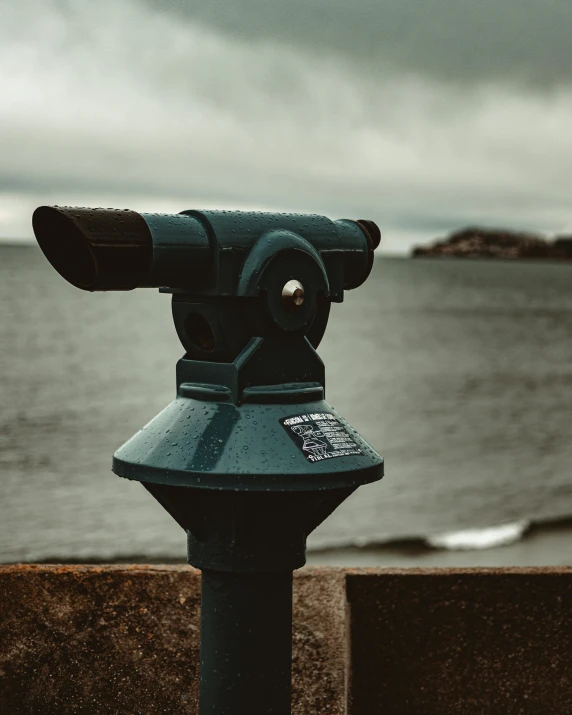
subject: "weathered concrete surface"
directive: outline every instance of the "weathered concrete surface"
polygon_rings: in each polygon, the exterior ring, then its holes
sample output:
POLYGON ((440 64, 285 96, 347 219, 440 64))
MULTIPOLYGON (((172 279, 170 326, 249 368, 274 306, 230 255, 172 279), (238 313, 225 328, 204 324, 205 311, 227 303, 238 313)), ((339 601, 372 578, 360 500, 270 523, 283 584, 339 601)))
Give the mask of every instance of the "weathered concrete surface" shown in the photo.
POLYGON ((345 574, 342 569, 313 569, 307 568, 295 573, 293 600, 293 712, 302 715, 346 715, 347 683, 349 656, 349 641, 347 637, 345 574))
MULTIPOLYGON (((294 580, 294 651, 293 714, 306 715, 572 715, 572 568, 546 569, 383 570, 303 569, 294 580)), ((200 574, 189 567, 0 566, 0 715, 65 715, 69 713, 121 714, 197 713, 200 591, 200 574)))
MULTIPOLYGON (((0 566, 0 715, 64 715, 68 713, 122 714, 198 713, 200 573, 189 567, 59 566, 25 566, 0 566)), ((346 635, 345 630, 345 577, 341 571, 323 570, 318 579, 310 572, 300 572, 294 583, 293 712, 299 714, 318 713, 345 714, 346 635)))
POLYGON ((355 714, 410 715, 568 715, 572 712, 572 568, 548 569, 406 570, 348 572, 348 599, 351 611, 352 671, 350 712, 355 714))

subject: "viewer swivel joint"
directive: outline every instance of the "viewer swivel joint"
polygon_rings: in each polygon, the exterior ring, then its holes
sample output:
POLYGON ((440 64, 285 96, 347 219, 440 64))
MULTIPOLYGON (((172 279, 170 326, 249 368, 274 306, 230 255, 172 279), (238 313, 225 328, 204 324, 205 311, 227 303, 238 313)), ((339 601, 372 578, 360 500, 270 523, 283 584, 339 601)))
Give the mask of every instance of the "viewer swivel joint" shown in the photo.
POLYGON ((382 478, 384 461, 324 400, 324 365, 315 351, 323 336, 332 302, 342 302, 344 291, 360 286, 370 273, 380 233, 373 221, 330 220, 318 215, 189 210, 178 214, 139 214, 131 210, 43 207, 36 209, 32 222, 39 245, 53 267, 72 284, 87 291, 122 290, 152 286, 172 295, 173 322, 186 353, 176 366, 177 398, 115 453, 112 470, 120 476, 141 482, 188 533, 188 562, 202 571, 200 715, 290 714, 292 571, 304 565, 306 537, 359 486, 382 478))

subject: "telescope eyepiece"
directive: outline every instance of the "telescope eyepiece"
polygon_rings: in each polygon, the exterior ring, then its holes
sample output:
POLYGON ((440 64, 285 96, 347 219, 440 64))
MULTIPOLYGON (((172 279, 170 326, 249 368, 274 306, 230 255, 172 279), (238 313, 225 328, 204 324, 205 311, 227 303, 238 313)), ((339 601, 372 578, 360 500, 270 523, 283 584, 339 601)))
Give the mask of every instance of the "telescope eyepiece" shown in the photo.
POLYGON ((371 220, 365 219, 358 219, 357 222, 366 232, 371 240, 373 249, 377 249, 380 244, 381 240, 381 233, 379 228, 375 222, 371 220))

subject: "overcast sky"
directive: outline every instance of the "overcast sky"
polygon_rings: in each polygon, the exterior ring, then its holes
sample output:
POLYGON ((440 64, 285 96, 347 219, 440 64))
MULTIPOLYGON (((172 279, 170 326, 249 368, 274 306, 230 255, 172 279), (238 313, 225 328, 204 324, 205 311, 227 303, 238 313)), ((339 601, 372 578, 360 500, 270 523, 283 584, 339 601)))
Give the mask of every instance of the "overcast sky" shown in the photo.
POLYGON ((555 232, 572 229, 572 0, 227 0, 0 0, 0 238, 30 239, 32 210, 39 204, 100 205, 164 211, 209 207, 307 211, 348 218, 371 218, 381 225, 387 251, 406 250, 412 242, 430 239, 469 222, 555 232))

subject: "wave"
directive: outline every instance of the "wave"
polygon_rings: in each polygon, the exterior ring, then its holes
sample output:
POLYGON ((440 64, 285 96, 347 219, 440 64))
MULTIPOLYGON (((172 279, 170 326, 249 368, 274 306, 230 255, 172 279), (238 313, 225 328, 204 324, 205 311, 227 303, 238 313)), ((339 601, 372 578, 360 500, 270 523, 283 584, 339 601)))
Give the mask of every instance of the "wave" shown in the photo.
POLYGON ((402 551, 407 552, 424 553, 431 550, 460 551, 485 550, 509 545, 518 542, 531 533, 564 527, 567 531, 572 528, 572 517, 535 521, 523 519, 496 525, 453 530, 428 534, 414 534, 394 536, 387 534, 366 536, 330 538, 311 535, 308 544, 308 550, 314 552, 349 549, 402 551))
POLYGON ((488 549, 508 545, 521 540, 530 526, 530 522, 523 520, 481 528, 477 528, 453 531, 430 535, 425 537, 426 544, 433 548, 448 550, 471 550, 488 549))

